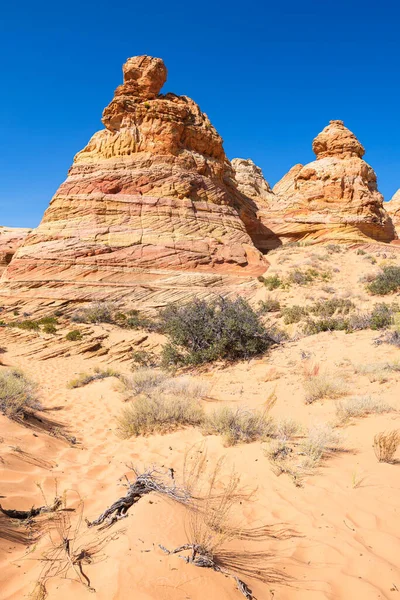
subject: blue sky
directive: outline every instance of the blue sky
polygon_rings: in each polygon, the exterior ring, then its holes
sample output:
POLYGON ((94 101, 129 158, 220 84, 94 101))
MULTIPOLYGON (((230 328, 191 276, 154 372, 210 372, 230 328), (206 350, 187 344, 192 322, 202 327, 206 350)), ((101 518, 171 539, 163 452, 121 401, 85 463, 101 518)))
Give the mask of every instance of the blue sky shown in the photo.
POLYGON ((121 65, 130 55, 145 54, 163 57, 169 72, 165 90, 192 97, 208 115, 223 138, 227 157, 251 157, 262 169, 267 180, 274 185, 295 163, 313 160, 312 139, 332 119, 342 119, 368 149, 365 158, 377 171, 379 187, 387 201, 400 186, 400 56, 399 25, 400 9, 398 0, 336 0, 257 2, 215 1, 190 2, 75 0, 54 2, 21 0, 2 4, 0 26, 0 59, 2 87, 0 97, 0 225, 36 226, 56 189, 65 178, 75 153, 85 146, 92 134, 101 128, 101 113, 112 97, 114 88, 122 81, 121 65))

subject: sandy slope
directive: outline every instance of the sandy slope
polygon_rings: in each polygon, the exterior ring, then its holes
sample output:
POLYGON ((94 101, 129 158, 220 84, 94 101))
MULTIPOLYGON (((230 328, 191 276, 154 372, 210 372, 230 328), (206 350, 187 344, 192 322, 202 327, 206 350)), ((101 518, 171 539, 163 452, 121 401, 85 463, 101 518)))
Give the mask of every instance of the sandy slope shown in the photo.
MULTIPOLYGON (((110 356, 66 355, 45 360, 25 355, 31 334, 22 333, 4 340, 6 351, 1 357, 3 364, 22 367, 39 385, 47 416, 64 423, 80 443, 72 446, 67 442, 0 417, 0 501, 4 507, 24 509, 44 503, 39 483, 48 499, 52 499, 56 490, 66 493, 67 506, 78 508, 82 500, 84 518, 93 519, 124 492, 120 478, 129 473, 128 465, 163 465, 181 472, 185 451, 198 441, 205 439, 211 465, 223 453, 241 474, 243 483, 258 490, 254 498, 242 506, 241 525, 250 528, 269 525, 269 534, 257 541, 236 540, 227 546, 232 557, 257 552, 259 558, 249 557, 250 564, 263 570, 269 584, 242 575, 258 599, 301 600, 394 598, 400 589, 400 520, 399 516, 400 464, 378 464, 372 446, 374 433, 400 427, 400 413, 395 412, 358 419, 342 429, 344 451, 336 453, 298 489, 287 476, 275 476, 259 442, 225 449, 220 438, 189 429, 162 436, 158 435, 121 441, 116 435, 115 419, 124 400, 116 379, 111 378, 71 390, 66 385, 80 371, 88 372, 110 360, 110 356), (365 478, 358 487, 353 487, 353 479, 365 478)), ((100 600, 151 599, 241 599, 230 578, 186 564, 176 556, 166 556, 158 547, 159 542, 170 549, 186 542, 184 509, 150 494, 130 510, 129 517, 114 526, 115 539, 107 540, 94 563, 85 569, 96 594, 92 594, 80 583, 66 579, 52 579, 48 585, 50 600, 96 598, 100 600)), ((262 358, 226 367, 218 366, 197 375, 209 384, 209 400, 203 403, 208 411, 218 402, 259 408, 275 388, 278 398, 272 414, 277 418, 288 415, 304 424, 331 421, 334 415, 334 400, 324 400, 306 406, 301 379, 305 364, 313 361, 346 380, 350 393, 376 395, 400 410, 400 372, 391 372, 383 383, 355 373, 355 365, 397 360, 400 350, 388 345, 373 345, 378 332, 364 331, 348 335, 341 332, 325 333, 289 342, 262 358)), ((27 555, 25 546, 0 538, 0 600, 19 600, 28 597, 43 566, 37 560, 50 545, 46 534, 27 555)), ((362 258, 354 254, 335 258, 341 269, 334 284, 344 294, 352 276, 362 258)), ((79 514, 70 513, 73 530, 81 544, 100 535, 79 522, 79 514)), ((286 296, 294 295, 299 303, 307 295, 320 293, 309 288, 290 289, 286 296)), ((114 361, 112 366, 128 372, 130 363, 114 361)), ((127 332, 111 332, 119 344, 127 332)), ((110 326, 99 327, 110 335, 110 326)))

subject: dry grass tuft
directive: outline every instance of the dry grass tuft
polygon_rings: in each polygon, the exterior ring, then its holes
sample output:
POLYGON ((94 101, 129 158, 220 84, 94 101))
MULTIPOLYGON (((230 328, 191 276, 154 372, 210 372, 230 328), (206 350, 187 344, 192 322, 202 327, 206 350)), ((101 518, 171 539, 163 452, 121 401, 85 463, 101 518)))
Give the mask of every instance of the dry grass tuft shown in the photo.
POLYGON ((0 412, 12 419, 22 419, 26 416, 33 410, 39 410, 42 408, 37 398, 37 388, 35 384, 27 378, 21 370, 17 369, 5 369, 0 372, 0 412))
POLYGON ((320 423, 311 426, 306 437, 301 444, 299 454, 304 458, 300 463, 303 467, 312 468, 316 467, 323 458, 336 451, 339 449, 341 440, 340 435, 333 427, 333 426, 327 423, 320 423))
POLYGON ((68 384, 68 388, 72 389, 84 386, 92 382, 92 381, 101 380, 110 377, 115 377, 119 378, 121 377, 120 373, 111 368, 103 369, 96 368, 93 374, 81 373, 80 372, 79 376, 72 380, 68 384))
POLYGON ((192 398, 184 396, 169 396, 162 393, 147 397, 143 396, 139 397, 133 402, 124 407, 120 415, 117 419, 119 436, 123 438, 128 438, 133 436, 146 435, 157 432, 164 433, 178 429, 187 426, 193 426, 200 425, 203 421, 204 417, 204 413, 202 408, 198 401, 192 398))
POLYGON ((380 414, 392 411, 393 410, 391 406, 380 399, 374 398, 370 396, 355 396, 344 401, 338 402, 336 406, 336 415, 340 424, 342 424, 353 418, 360 417, 364 417, 370 414, 380 414))
POLYGON ((167 374, 161 371, 151 368, 143 367, 137 369, 130 375, 123 378, 124 387, 129 395, 134 396, 138 396, 142 394, 149 396, 158 388, 162 388, 169 378, 167 374))
POLYGON ((342 378, 336 375, 323 372, 319 372, 316 374, 305 378, 303 384, 306 394, 305 401, 307 405, 317 400, 325 398, 336 398, 348 394, 348 389, 342 378))
POLYGON ((209 435, 216 434, 221 434, 224 438, 225 445, 230 446, 240 443, 249 443, 258 440, 264 440, 273 435, 275 427, 272 419, 268 414, 268 410, 260 411, 256 411, 250 410, 244 407, 233 408, 226 406, 222 406, 213 411, 212 413, 206 416, 203 427, 204 433, 209 435))
POLYGON ((382 432, 375 435, 374 440, 374 448, 375 454, 379 462, 394 463, 394 456, 400 443, 400 430, 394 430, 388 433, 382 432))

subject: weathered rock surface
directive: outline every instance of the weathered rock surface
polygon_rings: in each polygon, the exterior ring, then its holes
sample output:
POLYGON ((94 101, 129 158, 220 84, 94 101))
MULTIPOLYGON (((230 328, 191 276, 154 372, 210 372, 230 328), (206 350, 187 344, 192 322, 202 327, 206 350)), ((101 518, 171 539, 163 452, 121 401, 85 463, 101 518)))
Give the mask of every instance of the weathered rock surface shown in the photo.
POLYGON ((26 228, 13 228, 0 226, 0 275, 11 261, 12 258, 16 251, 23 242, 26 237, 31 230, 26 228))
MULTIPOLYGON (((259 215, 264 225, 273 231, 283 243, 304 240, 312 242, 325 242, 330 240, 340 242, 354 242, 376 240, 382 242, 390 242, 396 237, 392 221, 384 208, 382 195, 378 192, 375 172, 363 159, 364 149, 353 133, 346 128, 342 121, 333 121, 314 139, 313 146, 317 159, 305 166, 295 165, 273 189, 276 196, 276 202, 270 204, 269 211, 261 208, 259 215)), ((274 238, 270 244, 276 243, 274 238)))
POLYGON ((67 179, 56 192, 38 228, 29 235, 4 273, 0 292, 23 296, 78 300, 109 297, 126 297, 136 301, 159 305, 176 297, 185 297, 197 289, 197 295, 210 295, 210 287, 218 293, 265 271, 268 263, 254 245, 250 235, 262 227, 255 214, 256 208, 253 202, 238 192, 226 176, 227 161, 219 135, 195 102, 186 96, 159 93, 168 73, 162 59, 140 56, 128 59, 123 68, 124 83, 117 88, 114 98, 103 113, 104 129, 94 134, 86 147, 76 155, 67 179))
POLYGON ((261 168, 256 165, 251 159, 234 158, 231 162, 237 187, 242 194, 256 201, 258 206, 268 208, 271 202, 274 202, 275 198, 270 186, 264 177, 261 168))
POLYGON ((385 203, 385 207, 391 218, 395 228, 398 238, 400 238, 400 188, 392 198, 389 202, 385 203))

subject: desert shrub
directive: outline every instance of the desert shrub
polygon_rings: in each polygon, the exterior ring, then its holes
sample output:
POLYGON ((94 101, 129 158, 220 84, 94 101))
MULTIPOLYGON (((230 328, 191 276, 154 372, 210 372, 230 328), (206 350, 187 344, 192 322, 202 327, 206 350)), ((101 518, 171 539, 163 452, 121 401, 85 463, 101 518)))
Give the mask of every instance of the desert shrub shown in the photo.
POLYGON ((71 330, 66 334, 65 339, 67 339, 69 341, 78 341, 82 339, 82 335, 80 331, 78 330, 71 330))
POLYGON ((142 394, 149 396, 156 388, 160 388, 164 385, 168 378, 167 374, 161 371, 151 368, 143 367, 139 367, 130 375, 123 378, 124 385, 128 393, 134 396, 142 394))
POLYGON ((338 402, 336 406, 336 413, 339 423, 344 423, 352 418, 360 417, 364 417, 370 414, 380 414, 388 412, 392 409, 390 405, 379 399, 376 399, 370 396, 356 396, 343 401, 338 402))
POLYGON ((343 249, 340 245, 330 243, 332 244, 327 244, 326 248, 328 252, 328 253, 332 254, 333 253, 341 253, 343 249))
POLYGON ((133 363, 134 367, 156 367, 159 362, 157 356, 153 352, 142 349, 143 350, 136 350, 132 352, 131 356, 133 363))
POLYGON ((101 369, 96 367, 94 373, 90 374, 84 373, 80 373, 75 379, 71 380, 68 384, 68 388, 72 389, 85 386, 93 381, 100 380, 110 377, 120 377, 120 373, 111 368, 101 369))
POLYGON ((273 341, 257 314, 246 301, 240 298, 233 300, 221 298, 215 301, 208 303, 202 300, 195 300, 181 307, 172 304, 159 314, 162 330, 169 338, 170 342, 163 350, 163 364, 199 364, 219 359, 226 359, 231 360, 251 357, 266 351, 273 341))
POLYGON ((43 327, 43 331, 48 334, 55 334, 57 331, 56 326, 51 323, 46 323, 43 327))
POLYGON ((249 443, 259 439, 263 440, 272 435, 274 431, 274 424, 267 410, 261 411, 253 411, 243 407, 235 408, 224 406, 218 408, 206 416, 203 427, 204 434, 218 434, 223 436, 226 445, 231 446, 240 443, 249 443))
POLYGON ((370 382, 378 381, 382 383, 388 380, 388 374, 391 369, 389 363, 370 363, 368 364, 357 365, 355 368, 355 372, 366 376, 369 378, 370 382))
POLYGON ((54 316, 47 316, 39 319, 38 322, 41 325, 57 325, 58 323, 58 321, 56 317, 54 316))
POLYGON ((372 282, 367 285, 367 289, 371 294, 376 295, 385 295, 400 290, 400 266, 385 266, 382 271, 375 278, 372 282))
POLYGON ((313 335, 322 332, 340 330, 348 330, 348 320, 341 317, 325 317, 327 318, 315 319, 308 318, 303 328, 304 333, 307 335, 313 335))
POLYGON ((390 326, 393 322, 393 317, 394 307, 383 303, 378 303, 374 305, 373 310, 371 314, 370 323, 370 328, 376 330, 386 328, 390 326))
POLYGON ((23 320, 25 321, 16 322, 12 324, 14 326, 20 329, 31 331, 37 331, 40 329, 40 325, 37 321, 29 320, 23 320))
POLYGON ((158 331, 158 325, 155 320, 140 314, 139 310, 132 310, 128 312, 123 324, 124 327, 132 329, 144 329, 148 331, 158 331))
POLYGON ((151 396, 139 396, 135 401, 128 404, 117 419, 119 436, 123 438, 128 438, 134 436, 145 435, 157 432, 163 433, 175 430, 185 426, 196 426, 202 423, 204 416, 202 408, 198 401, 184 396, 179 396, 173 397, 161 393, 151 396))
POLYGON ((379 462, 384 462, 389 463, 394 462, 394 456, 400 443, 400 430, 394 430, 388 433, 384 432, 379 433, 374 436, 374 448, 375 454, 379 462))
POLYGON ((388 332, 377 342, 381 343, 387 343, 395 346, 399 348, 400 348, 400 331, 396 330, 388 332))
POLYGON ((302 463, 302 467, 310 467, 317 466, 321 459, 325 456, 337 450, 340 443, 340 435, 330 424, 324 423, 319 423, 311 426, 306 437, 301 444, 299 453, 304 457, 302 463))
POLYGON ((366 254, 365 250, 361 249, 357 249, 357 250, 356 254, 359 255, 364 255, 366 254))
POLYGON ((287 332, 276 324, 273 324, 268 326, 268 334, 271 339, 274 343, 278 344, 285 341, 289 339, 289 336, 287 332))
POLYGON ((282 437, 283 438, 272 439, 264 449, 264 453, 271 462, 279 462, 284 461, 290 457, 293 449, 289 443, 288 438, 282 437))
POLYGON ((201 381, 198 381, 190 377, 181 376, 183 377, 168 378, 162 383, 162 388, 165 392, 174 396, 184 396, 199 400, 207 395, 208 391, 208 385, 201 381))
POLYGON ((114 302, 104 301, 92 302, 87 306, 82 307, 75 311, 71 318, 72 322, 85 323, 112 323, 114 320, 114 314, 117 310, 117 306, 114 302))
POLYGON ((269 296, 264 301, 260 301, 259 304, 259 312, 262 314, 273 312, 277 312, 281 309, 279 300, 274 299, 269 296))
POLYGON ((266 288, 270 291, 271 291, 278 288, 282 286, 283 282, 282 281, 278 275, 270 275, 272 276, 265 277, 263 278, 263 282, 266 288))
POLYGON ((347 387, 344 381, 340 378, 332 374, 324 373, 317 373, 316 375, 312 375, 304 379, 303 386, 306 393, 305 402, 308 404, 312 403, 317 400, 325 398, 337 398, 346 394, 347 392, 347 387))
POLYGON ((309 312, 315 315, 322 317, 331 317, 335 314, 347 315, 350 311, 354 309, 355 307, 354 303, 348 299, 336 298, 332 298, 327 300, 319 300, 309 307, 309 312))
POLYGON ((301 430, 300 424, 293 419, 289 418, 285 418, 278 421, 276 425, 276 434, 277 438, 283 440, 287 440, 297 435, 301 430))
POLYGON ((319 271, 314 268, 310 268, 302 272, 300 269, 296 269, 290 273, 288 279, 289 283, 296 284, 302 286, 308 285, 318 278, 327 281, 331 276, 329 272, 319 271))
POLYGON ((0 412, 10 418, 15 419, 23 418, 32 410, 37 409, 41 410, 41 406, 37 398, 36 391, 36 385, 31 381, 18 369, 5 369, 0 372, 0 412))
POLYGON ((297 323, 304 317, 308 315, 308 310, 304 307, 297 305, 292 305, 294 306, 284 308, 282 311, 283 320, 285 324, 297 323))

